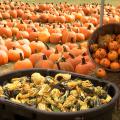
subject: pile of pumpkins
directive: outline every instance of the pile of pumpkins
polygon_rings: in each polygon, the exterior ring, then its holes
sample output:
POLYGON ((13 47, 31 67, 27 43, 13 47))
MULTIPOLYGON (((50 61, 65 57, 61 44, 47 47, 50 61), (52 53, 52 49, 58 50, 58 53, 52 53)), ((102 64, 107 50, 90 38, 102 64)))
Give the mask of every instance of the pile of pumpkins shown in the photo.
MULTIPOLYGON (((87 74, 92 71, 96 67, 90 59, 87 52, 87 45, 85 44, 81 45, 76 42, 86 41, 90 36, 93 32, 99 25, 100 5, 95 3, 91 4, 76 5, 65 3, 61 3, 55 4, 51 3, 39 4, 31 4, 18 1, 5 0, 5 1, 0 2, 0 65, 8 64, 6 63, 11 62, 15 62, 14 67, 15 70, 22 69, 31 68, 35 67, 36 68, 40 68, 57 69, 75 72, 83 74, 87 74), (53 47, 47 43, 53 43, 55 47, 53 47)), ((120 23, 120 7, 116 7, 109 5, 105 5, 104 20, 104 24, 111 23, 120 23)))

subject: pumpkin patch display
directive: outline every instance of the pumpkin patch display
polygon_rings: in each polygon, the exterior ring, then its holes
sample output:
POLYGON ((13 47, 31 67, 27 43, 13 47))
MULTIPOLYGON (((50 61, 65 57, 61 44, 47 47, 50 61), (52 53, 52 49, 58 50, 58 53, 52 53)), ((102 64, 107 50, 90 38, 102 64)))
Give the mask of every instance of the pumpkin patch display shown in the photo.
MULTIPOLYGON (((100 4, 84 4, 76 5, 68 4, 67 2, 54 4, 55 3, 49 3, 31 4, 18 1, 5 0, 0 2, 0 61, 0 65, 8 64, 7 63, 12 61, 15 70, 22 69, 33 68, 33 67, 37 68, 56 69, 68 71, 75 72, 82 74, 88 74, 93 71, 96 66, 91 60, 88 53, 88 46, 87 42, 94 30, 99 27, 100 23, 99 24, 100 14, 100 4), (24 66, 22 65, 27 64, 24 66)), ((90 47, 90 51, 92 52, 92 56, 96 63, 100 64, 106 68, 114 70, 120 69, 120 35, 110 34, 103 35, 98 37, 98 43, 92 44, 90 47)), ((120 22, 120 14, 118 8, 108 4, 104 5, 104 13, 103 24, 113 23, 116 22, 120 22)), ((97 71, 100 76, 104 76, 103 71, 97 71)))

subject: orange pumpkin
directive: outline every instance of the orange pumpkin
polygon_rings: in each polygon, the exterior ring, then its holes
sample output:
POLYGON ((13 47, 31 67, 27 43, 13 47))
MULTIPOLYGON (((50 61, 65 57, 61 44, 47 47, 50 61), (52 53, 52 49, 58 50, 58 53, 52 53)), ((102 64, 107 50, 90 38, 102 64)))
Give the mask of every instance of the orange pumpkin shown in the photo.
POLYGON ((32 51, 32 53, 35 53, 36 49, 38 53, 39 52, 40 52, 47 47, 45 45, 43 42, 39 41, 37 42, 33 41, 30 43, 30 47, 32 51))
POLYGON ((29 40, 32 41, 38 41, 39 32, 38 32, 34 30, 33 32, 30 32, 29 36, 29 40))
POLYGON ((75 68, 79 63, 81 63, 81 60, 82 56, 80 55, 76 57, 72 54, 70 53, 69 52, 70 58, 69 57, 66 61, 71 63, 73 66, 75 70, 75 68))
POLYGON ((100 58, 100 59, 105 58, 107 54, 105 49, 101 48, 97 49, 95 53, 95 57, 100 58))
POLYGON ((62 43, 71 42, 76 42, 76 36, 75 32, 71 31, 63 30, 62 35, 62 43))
POLYGON ((35 65, 40 59, 41 61, 43 57, 43 53, 39 53, 35 52, 37 53, 31 54, 29 58, 32 63, 33 66, 35 66, 35 65))
POLYGON ((19 31, 20 30, 16 27, 12 27, 11 29, 12 33, 13 36, 17 35, 17 34, 19 31))
POLYGON ((98 68, 96 72, 96 76, 100 78, 102 78, 106 77, 106 71, 102 68, 98 68))
POLYGON ((0 65, 3 65, 8 63, 8 55, 7 54, 4 50, 0 50, 0 65))
POLYGON ((26 44, 23 45, 19 47, 23 52, 24 54, 25 59, 26 58, 30 57, 30 56, 32 52, 30 46, 26 44))
POLYGON ((18 61, 20 58, 20 52, 24 58, 24 54, 22 50, 18 48, 12 48, 14 49, 10 49, 8 52, 8 55, 9 61, 14 62, 18 61))
POLYGON ((117 41, 112 41, 108 43, 110 44, 108 46, 109 50, 117 50, 119 47, 119 45, 117 41))
POLYGON ((12 37, 12 33, 11 29, 7 26, 6 25, 5 23, 4 26, 5 27, 0 28, 0 34, 1 36, 6 38, 11 37, 12 37))
POLYGON ((18 17, 22 17, 22 16, 24 13, 24 11, 18 7, 17 10, 17 15, 18 17))
POLYGON ((53 47, 49 47, 48 44, 45 43, 46 48, 41 51, 43 53, 48 57, 53 53, 54 53, 55 49, 53 47))
POLYGON ((55 53, 50 54, 49 58, 51 61, 55 62, 61 57, 61 53, 58 53, 58 50, 56 48, 55 53))
POLYGON ((17 12, 14 8, 10 10, 9 13, 12 18, 17 18, 17 12))
POLYGON ((73 66, 70 62, 66 61, 66 60, 63 56, 59 62, 58 60, 54 66, 54 69, 60 70, 69 71, 73 72, 74 71, 74 67, 73 66))
POLYGON ((20 23, 17 24, 18 29, 22 31, 26 30, 27 29, 27 25, 22 21, 24 20, 20 20, 20 23))
POLYGON ((47 59, 48 58, 44 55, 43 54, 43 59, 38 61, 35 66, 35 68, 42 68, 49 69, 53 69, 54 64, 51 60, 47 59))
POLYGON ((54 44, 57 43, 59 43, 60 42, 62 38, 62 34, 60 33, 52 33, 50 36, 50 42, 54 44))
POLYGON ((17 61, 14 65, 14 70, 20 70, 25 69, 29 69, 33 68, 32 62, 28 59, 23 59, 22 54, 20 54, 21 60, 17 61))
POLYGON ((6 46, 2 45, 0 45, 0 50, 4 50, 7 54, 8 52, 8 50, 6 46))
POLYGON ((108 57, 110 61, 114 61, 117 60, 118 56, 118 53, 115 51, 113 50, 108 53, 108 57))
POLYGON ((8 50, 13 48, 14 47, 19 47, 20 46, 19 42, 14 39, 16 38, 11 38, 13 39, 8 39, 5 41, 5 45, 8 49, 8 50))
POLYGON ((110 60, 107 58, 102 58, 104 59, 100 60, 100 64, 105 67, 108 68, 110 65, 110 60))
POLYGON ((116 62, 112 62, 110 65, 110 68, 113 70, 119 70, 120 68, 120 64, 119 63, 115 61, 116 62))
POLYGON ((26 31, 19 31, 18 33, 17 31, 16 38, 19 39, 23 38, 28 39, 29 37, 29 33, 26 31))
POLYGON ((75 69, 75 73, 76 72, 80 74, 84 74, 87 75, 88 74, 95 69, 95 63, 94 65, 91 61, 87 62, 86 63, 85 58, 82 58, 82 63, 78 64, 75 69))
POLYGON ((49 42, 50 34, 48 31, 41 31, 38 36, 38 40, 44 42, 45 43, 49 42))
POLYGON ((23 44, 29 45, 30 43, 31 42, 27 39, 22 39, 18 40, 18 41, 20 45, 25 45, 23 44))
POLYGON ((7 12, 3 11, 2 15, 3 19, 9 19, 10 18, 10 14, 7 12))

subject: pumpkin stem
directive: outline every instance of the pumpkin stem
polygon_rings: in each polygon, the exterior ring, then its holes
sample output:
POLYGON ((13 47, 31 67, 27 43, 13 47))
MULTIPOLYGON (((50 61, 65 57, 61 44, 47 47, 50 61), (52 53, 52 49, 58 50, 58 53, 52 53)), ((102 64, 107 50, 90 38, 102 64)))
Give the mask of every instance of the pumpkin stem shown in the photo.
MULTIPOLYGON (((32 28, 33 32, 37 32, 36 28, 32 27, 34 28, 32 28)), ((30 22, 31 22, 31 21, 30 20, 30 22)))
POLYGON ((20 53, 20 60, 24 60, 22 53, 20 53))
POLYGON ((47 50, 50 50, 50 48, 47 43, 44 43, 47 48, 47 50))
POLYGON ((4 24, 4 28, 5 27, 8 25, 4 24))
POLYGON ((60 28, 62 28, 62 24, 60 24, 60 28))
POLYGON ((13 22, 13 17, 11 15, 10 18, 11 22, 13 22))
POLYGON ((92 26, 90 24, 88 27, 89 31, 90 30, 92 26))
POLYGON ((71 37, 71 42, 74 43, 74 39, 75 38, 71 37))
POLYGON ((12 41, 16 41, 16 36, 14 34, 12 41))
POLYGON ((58 54, 58 49, 55 49, 55 54, 58 54))
POLYGON ((14 48, 13 46, 13 50, 16 50, 15 46, 14 48))
POLYGON ((81 49, 81 45, 79 43, 78 45, 78 49, 81 49))
POLYGON ((20 23, 23 24, 23 20, 21 18, 20 23))
POLYGON ((64 52, 68 52, 65 46, 63 44, 63 50, 64 52))
POLYGON ((56 27, 54 23, 53 26, 54 29, 56 27))
POLYGON ((66 60, 63 56, 60 60, 61 62, 65 62, 66 60))
POLYGON ((43 60, 47 60, 47 59, 46 55, 43 55, 43 60))
POLYGON ((75 57, 73 54, 69 53, 70 57, 74 59, 75 57))
POLYGON ((79 33, 79 28, 77 28, 77 33, 79 33))
POLYGON ((85 56, 87 55, 85 51, 82 55, 85 56))
POLYGON ((82 59, 82 65, 87 63, 86 62, 86 61, 84 57, 82 59))
POLYGON ((59 62, 57 60, 56 64, 58 68, 58 70, 61 70, 59 62))

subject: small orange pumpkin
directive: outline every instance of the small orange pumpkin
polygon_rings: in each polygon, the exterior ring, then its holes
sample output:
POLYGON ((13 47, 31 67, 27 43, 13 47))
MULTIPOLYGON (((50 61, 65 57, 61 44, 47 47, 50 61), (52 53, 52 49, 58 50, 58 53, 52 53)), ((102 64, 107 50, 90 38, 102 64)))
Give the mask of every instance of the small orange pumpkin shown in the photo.
POLYGON ((57 61, 54 66, 54 69, 60 70, 69 71, 73 72, 74 71, 74 67, 73 66, 70 62, 66 61, 67 60, 63 57, 59 60, 61 61, 57 61))
POLYGON ((24 54, 22 50, 18 48, 12 48, 14 49, 10 49, 8 52, 8 55, 9 61, 14 62, 18 61, 20 58, 20 52, 24 58, 24 54))
POLYGON ((118 53, 115 51, 113 50, 108 53, 108 57, 110 61, 114 61, 117 60, 118 56, 118 53))
POLYGON ((40 52, 47 47, 45 45, 43 42, 39 41, 37 42, 33 41, 30 43, 30 47, 32 51, 32 53, 35 53, 36 49, 38 53, 39 52, 40 52))
POLYGON ((110 41, 108 46, 109 50, 116 50, 120 47, 119 46, 117 41, 112 41, 111 42, 110 41))
POLYGON ((101 48, 97 49, 95 53, 95 57, 100 58, 100 59, 105 58, 107 54, 105 49, 101 48))
POLYGON ((43 59, 38 61, 35 66, 35 68, 42 68, 49 69, 53 69, 54 64, 51 60, 47 59, 48 58, 44 55, 43 54, 43 59))
POLYGON ((120 64, 119 63, 115 61, 116 62, 112 62, 110 65, 110 68, 113 70, 119 70, 120 68, 120 64))
POLYGON ((62 39, 62 34, 60 33, 52 33, 50 36, 50 42, 54 44, 57 43, 59 43, 62 39))
POLYGON ((24 54, 25 59, 26 58, 30 57, 30 56, 32 52, 30 46, 26 44, 23 45, 19 47, 23 52, 24 54))
POLYGON ((76 72, 80 74, 84 74, 86 75, 89 74, 94 68, 95 70, 95 64, 92 63, 92 61, 88 61, 87 63, 84 57, 80 60, 82 60, 82 63, 78 64, 75 69, 75 73, 76 72))
POLYGON ((23 59, 21 52, 20 55, 21 60, 17 61, 14 65, 14 70, 20 70, 25 69, 29 69, 33 68, 32 62, 28 59, 26 58, 27 59, 23 59))
POLYGON ((108 58, 104 58, 100 60, 100 64, 105 67, 108 68, 110 65, 110 60, 108 58))
POLYGON ((35 65, 38 61, 43 59, 43 53, 37 53, 37 51, 33 54, 31 54, 29 58, 32 63, 33 66, 35 66, 35 65))
POLYGON ((96 76, 100 78, 102 78, 106 77, 106 71, 102 68, 98 68, 96 72, 96 76))

